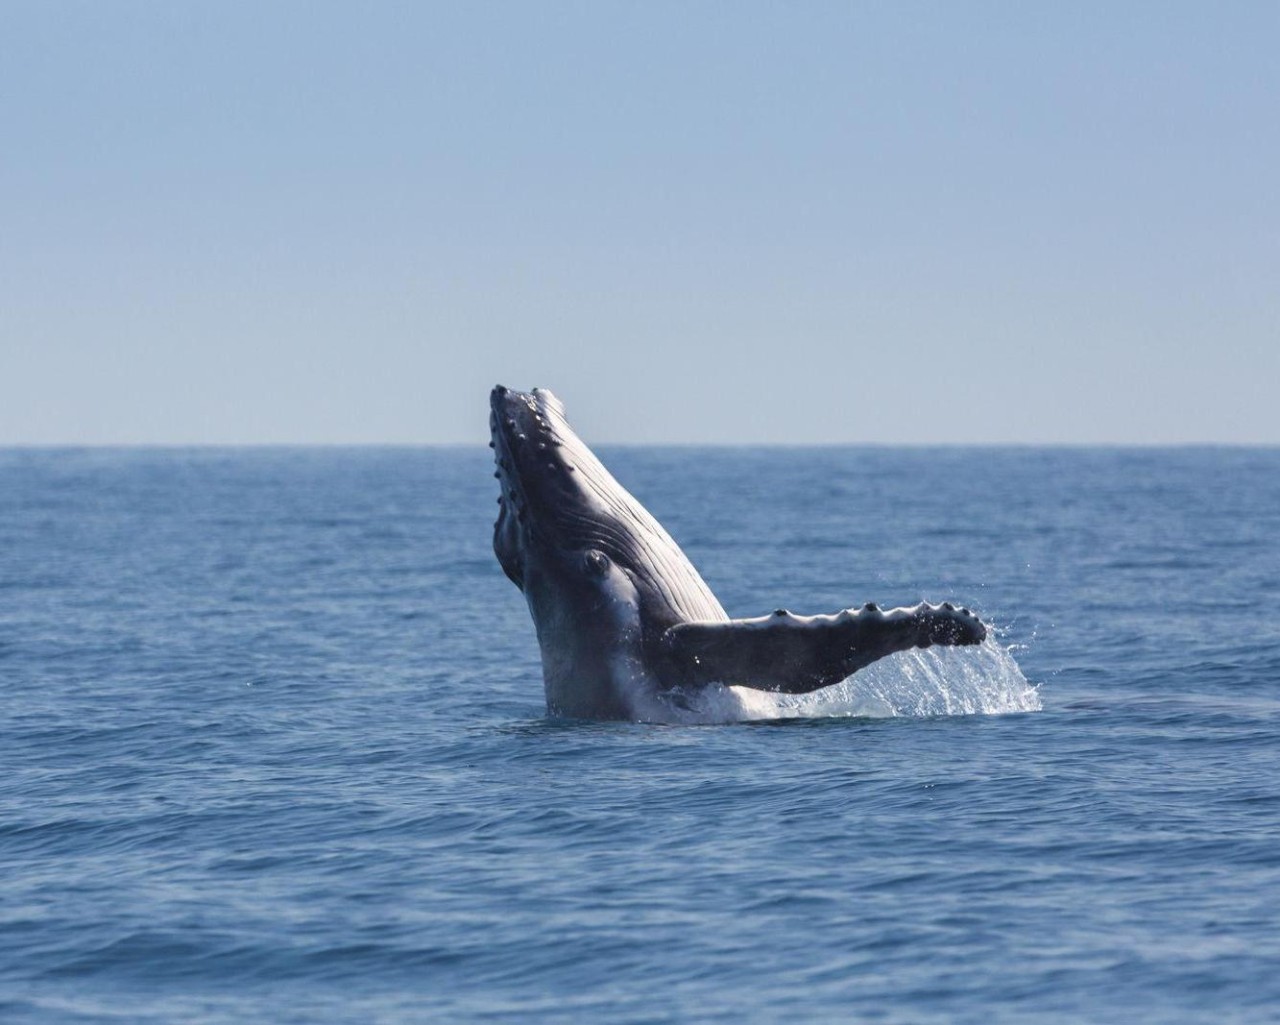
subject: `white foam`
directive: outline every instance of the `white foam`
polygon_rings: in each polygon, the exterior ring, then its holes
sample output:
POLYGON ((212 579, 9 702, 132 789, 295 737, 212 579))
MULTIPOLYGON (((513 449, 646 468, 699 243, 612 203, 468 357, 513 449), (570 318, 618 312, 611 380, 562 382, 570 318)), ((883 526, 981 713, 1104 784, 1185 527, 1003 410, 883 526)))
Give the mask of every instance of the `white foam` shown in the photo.
POLYGON ((705 724, 790 718, 934 716, 941 715, 998 714, 1038 711, 1042 706, 1037 688, 1027 681, 1010 651, 989 638, 982 644, 970 647, 937 647, 900 652, 880 660, 835 685, 804 695, 775 694, 737 686, 711 686, 690 694, 677 694, 666 704, 671 717, 662 720, 675 723, 705 724))

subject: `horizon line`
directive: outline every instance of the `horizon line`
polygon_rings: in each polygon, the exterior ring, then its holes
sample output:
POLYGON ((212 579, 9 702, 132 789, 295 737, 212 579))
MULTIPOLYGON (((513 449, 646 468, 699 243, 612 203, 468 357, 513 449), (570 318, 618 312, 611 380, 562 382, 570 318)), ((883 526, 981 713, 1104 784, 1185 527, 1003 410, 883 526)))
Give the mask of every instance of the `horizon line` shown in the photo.
MULTIPOLYGON (((808 449, 865 448, 875 449, 972 448, 1006 449, 1054 448, 1063 449, 1280 449, 1280 441, 1071 441, 1067 440, 1045 441, 734 441, 604 441, 592 441, 591 447, 665 449, 808 449)), ((29 442, 0 442, 0 451, 140 450, 317 449, 479 449, 489 446, 479 441, 265 441, 29 442)))

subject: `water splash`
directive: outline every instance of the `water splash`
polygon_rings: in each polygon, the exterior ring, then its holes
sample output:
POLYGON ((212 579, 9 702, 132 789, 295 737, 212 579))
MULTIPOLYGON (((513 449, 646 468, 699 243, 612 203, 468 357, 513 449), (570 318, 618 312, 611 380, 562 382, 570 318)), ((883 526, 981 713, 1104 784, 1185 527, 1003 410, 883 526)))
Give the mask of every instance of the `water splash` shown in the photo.
POLYGON ((790 718, 931 716, 940 715, 1000 714, 1041 710, 1038 688, 1027 681, 1010 651, 989 638, 977 647, 914 649, 886 657, 833 686, 805 695, 786 695, 733 686, 709 687, 690 695, 680 695, 669 705, 672 723, 703 724, 790 718))

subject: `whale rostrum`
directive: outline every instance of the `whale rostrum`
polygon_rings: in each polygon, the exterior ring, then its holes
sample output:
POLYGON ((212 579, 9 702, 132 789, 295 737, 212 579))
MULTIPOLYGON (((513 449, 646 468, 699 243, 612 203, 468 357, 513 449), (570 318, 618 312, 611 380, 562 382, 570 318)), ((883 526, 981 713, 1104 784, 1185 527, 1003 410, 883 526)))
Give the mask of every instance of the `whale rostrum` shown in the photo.
POLYGON ((613 477, 567 423, 563 404, 547 389, 519 392, 499 385, 491 391, 491 439, 500 491, 493 547, 501 568, 526 597, 539 643, 548 711, 553 715, 587 718, 644 720, 662 717, 662 701, 715 683, 789 694, 807 693, 836 683, 893 652, 936 645, 971 645, 986 639, 986 627, 969 609, 944 602, 883 611, 873 603, 828 615, 798 616, 784 609, 754 619, 731 619, 686 556, 662 526, 613 477))

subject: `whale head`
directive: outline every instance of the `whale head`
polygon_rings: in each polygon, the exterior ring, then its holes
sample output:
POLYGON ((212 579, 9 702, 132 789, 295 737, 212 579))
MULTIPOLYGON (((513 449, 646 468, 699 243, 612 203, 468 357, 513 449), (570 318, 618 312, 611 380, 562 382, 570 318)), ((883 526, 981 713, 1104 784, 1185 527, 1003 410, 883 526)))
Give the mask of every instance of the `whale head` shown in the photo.
POLYGON ((500 492, 498 517, 494 527, 493 549, 504 572, 523 591, 537 628, 550 708, 563 714, 627 717, 631 710, 599 707, 626 689, 624 676, 645 672, 645 652, 670 625, 691 620, 726 620, 724 610, 682 551, 654 518, 616 481, 569 425, 561 401, 545 388, 522 392, 498 386, 490 394, 490 428, 500 492), (616 682, 607 696, 578 684, 604 676, 616 682))

